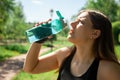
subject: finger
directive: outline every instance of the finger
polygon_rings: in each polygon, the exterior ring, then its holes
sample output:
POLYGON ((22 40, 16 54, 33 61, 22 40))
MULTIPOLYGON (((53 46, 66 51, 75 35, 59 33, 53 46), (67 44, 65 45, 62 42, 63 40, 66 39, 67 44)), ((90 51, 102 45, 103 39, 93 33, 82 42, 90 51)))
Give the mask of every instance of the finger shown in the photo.
POLYGON ((43 22, 45 23, 49 23, 52 19, 51 18, 45 21, 43 22))
POLYGON ((42 24, 50 22, 52 19, 48 19, 48 20, 42 22, 38 22, 39 25, 42 24))
POLYGON ((40 25, 41 24, 37 23, 33 26, 35 27, 40 25))
POLYGON ((45 22, 38 22, 39 25, 43 24, 45 22))
POLYGON ((51 36, 48 36, 48 40, 49 39, 53 38, 52 34, 51 36))
POLYGON ((48 19, 48 20, 41 22, 36 23, 33 27, 39 26, 39 25, 50 22, 52 19, 48 19))
POLYGON ((48 22, 52 20, 51 18, 47 20, 48 22))
POLYGON ((39 25, 43 24, 43 22, 39 22, 37 23, 32 27, 40 26, 39 25))
POLYGON ((39 26, 38 25, 38 23, 36 23, 33 27, 39 26))

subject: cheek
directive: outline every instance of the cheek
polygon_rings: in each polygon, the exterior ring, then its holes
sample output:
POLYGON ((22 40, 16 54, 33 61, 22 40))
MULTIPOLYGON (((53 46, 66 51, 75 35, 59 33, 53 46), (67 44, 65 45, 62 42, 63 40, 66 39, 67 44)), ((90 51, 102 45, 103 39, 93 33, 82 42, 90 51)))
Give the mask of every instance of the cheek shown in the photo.
POLYGON ((85 26, 81 26, 77 28, 76 33, 77 34, 80 36, 84 36, 87 32, 87 29, 85 29, 85 26))
POLYGON ((76 37, 80 38, 81 39, 89 39, 89 38, 91 31, 90 30, 85 28, 86 27, 80 27, 82 28, 78 29, 76 37))

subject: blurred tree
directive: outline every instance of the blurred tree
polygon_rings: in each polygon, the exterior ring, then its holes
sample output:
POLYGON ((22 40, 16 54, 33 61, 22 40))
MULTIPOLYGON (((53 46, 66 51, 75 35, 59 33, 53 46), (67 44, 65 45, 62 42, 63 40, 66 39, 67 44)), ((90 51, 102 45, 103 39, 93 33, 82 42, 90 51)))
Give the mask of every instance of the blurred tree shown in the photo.
MULTIPOLYGON (((9 40, 7 39, 12 40, 17 40, 21 41, 22 40, 26 40, 25 32, 26 28, 27 30, 29 26, 30 25, 25 22, 25 17, 23 12, 23 8, 20 2, 16 3, 15 4, 14 0, 5 0, 9 2, 12 1, 13 1, 14 4, 10 5, 13 7, 11 9, 10 7, 10 12, 6 12, 5 10, 5 9, 0 10, 7 13, 6 14, 7 16, 6 15, 4 20, 4 18, 1 18, 1 21, 0 24, 1 22, 0 27, 1 25, 0 30, 0 39, 3 40, 9 40)), ((4 4, 6 6, 5 4, 7 3, 5 2, 4 0, 2 4, 4 4)), ((9 9, 8 8, 8 7, 5 8, 9 9)))
POLYGON ((0 3, 0 40, 3 35, 1 34, 4 32, 3 29, 5 27, 3 27, 8 20, 11 14, 13 13, 14 9, 14 4, 15 6, 14 0, 1 0, 0 3))
POLYGON ((15 6, 14 0, 1 0, 0 3, 0 23, 3 23, 7 21, 7 17, 8 19, 11 14, 13 10, 14 12, 14 4, 15 6))
MULTIPOLYGON (((23 8, 20 2, 15 8, 13 19, 13 25, 10 27, 12 27, 14 36, 13 37, 15 37, 15 39, 21 39, 24 35, 26 29, 28 28, 26 23, 25 22, 25 17, 23 13, 23 8), (18 37, 18 35, 19 35, 19 36, 18 37)), ((12 36, 11 36, 11 37, 12 37, 12 36)))
POLYGON ((102 12, 109 17, 112 22, 119 20, 120 16, 120 14, 118 19, 119 4, 119 1, 115 0, 88 0, 88 2, 87 2, 85 7, 83 8, 88 9, 93 9, 98 10, 102 12))
POLYGON ((115 44, 120 45, 119 34, 120 36, 120 21, 117 21, 112 23, 113 28, 113 32, 114 36, 113 34, 115 44))
MULTIPOLYGON (((98 10, 102 12, 109 17, 112 22, 119 21, 120 19, 120 0, 89 0, 85 3, 87 4, 83 7, 81 7, 83 8, 79 10, 79 11, 83 9, 91 9, 98 10)), ((76 18, 76 14, 74 14, 71 18, 71 20, 74 20, 76 18)))

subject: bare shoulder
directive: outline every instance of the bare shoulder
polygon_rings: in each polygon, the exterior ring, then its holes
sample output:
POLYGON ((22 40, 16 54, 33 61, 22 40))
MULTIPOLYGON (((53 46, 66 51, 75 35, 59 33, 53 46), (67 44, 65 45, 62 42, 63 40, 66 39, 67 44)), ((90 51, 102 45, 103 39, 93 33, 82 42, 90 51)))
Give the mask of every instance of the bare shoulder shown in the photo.
POLYGON ((100 62, 99 69, 99 74, 102 78, 104 80, 119 80, 120 78, 120 64, 116 63, 112 61, 105 60, 101 60, 100 62))
POLYGON ((62 48, 61 48, 56 51, 57 53, 57 57, 59 66, 60 66, 65 58, 70 55, 72 48, 70 47, 64 47, 62 48))

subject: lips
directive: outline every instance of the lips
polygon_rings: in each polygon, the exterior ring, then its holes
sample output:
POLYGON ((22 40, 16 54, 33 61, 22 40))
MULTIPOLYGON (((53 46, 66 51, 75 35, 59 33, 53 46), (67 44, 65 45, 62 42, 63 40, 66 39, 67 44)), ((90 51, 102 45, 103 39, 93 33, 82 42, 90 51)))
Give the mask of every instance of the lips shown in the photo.
POLYGON ((75 31, 73 29, 70 29, 69 34, 71 34, 75 31))

